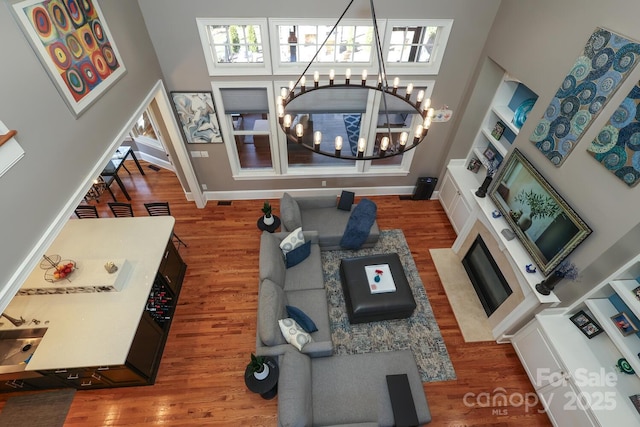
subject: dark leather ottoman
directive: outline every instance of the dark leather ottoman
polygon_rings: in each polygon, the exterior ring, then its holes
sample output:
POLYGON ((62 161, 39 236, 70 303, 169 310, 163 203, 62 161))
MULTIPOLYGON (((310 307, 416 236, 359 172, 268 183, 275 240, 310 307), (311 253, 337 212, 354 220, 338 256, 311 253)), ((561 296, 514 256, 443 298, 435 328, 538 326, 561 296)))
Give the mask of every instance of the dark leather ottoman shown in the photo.
POLYGON ((340 273, 349 321, 353 324, 410 317, 416 307, 415 301, 398 255, 396 253, 386 254, 345 259, 341 260, 340 273), (393 292, 371 294, 364 266, 388 264, 397 290, 393 292))

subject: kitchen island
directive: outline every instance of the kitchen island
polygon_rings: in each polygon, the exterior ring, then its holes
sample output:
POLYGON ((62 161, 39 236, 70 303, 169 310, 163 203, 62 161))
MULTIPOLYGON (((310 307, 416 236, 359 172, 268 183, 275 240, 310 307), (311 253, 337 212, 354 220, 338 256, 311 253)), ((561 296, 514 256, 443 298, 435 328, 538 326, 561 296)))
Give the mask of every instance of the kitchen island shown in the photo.
POLYGON ((84 219, 68 221, 45 255, 56 255, 76 262, 77 270, 66 279, 50 283, 44 280, 45 270, 36 267, 12 301, 4 311, 12 317, 25 319, 26 323, 17 327, 3 318, 0 331, 23 328, 48 328, 22 373, 0 375, 0 391, 60 387, 93 388, 153 384, 179 294, 186 267, 171 240, 175 219, 168 216, 160 217, 84 219), (112 281, 105 284, 106 270, 91 275, 87 270, 112 261, 120 268, 112 281), (25 295, 25 290, 29 290, 33 294, 25 295), (113 281, 118 282, 114 290, 113 281))

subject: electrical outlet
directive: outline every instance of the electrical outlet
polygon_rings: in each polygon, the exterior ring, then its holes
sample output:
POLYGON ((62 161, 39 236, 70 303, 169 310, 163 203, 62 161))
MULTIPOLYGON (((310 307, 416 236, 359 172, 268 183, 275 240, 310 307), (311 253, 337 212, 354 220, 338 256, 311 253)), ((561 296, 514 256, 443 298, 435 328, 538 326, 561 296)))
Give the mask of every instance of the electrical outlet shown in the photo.
POLYGON ((206 190, 208 189, 207 184, 202 183, 201 185, 202 189, 202 190, 206 190))
POLYGON ((201 151, 201 157, 209 157, 209 155, 208 151, 201 151))
POLYGON ((321 183, 321 185, 322 187, 326 187, 326 181, 323 180, 321 183))
POLYGON ((199 151, 191 151, 190 154, 191 152, 191 157, 193 158, 197 157, 201 157, 201 152, 199 151))

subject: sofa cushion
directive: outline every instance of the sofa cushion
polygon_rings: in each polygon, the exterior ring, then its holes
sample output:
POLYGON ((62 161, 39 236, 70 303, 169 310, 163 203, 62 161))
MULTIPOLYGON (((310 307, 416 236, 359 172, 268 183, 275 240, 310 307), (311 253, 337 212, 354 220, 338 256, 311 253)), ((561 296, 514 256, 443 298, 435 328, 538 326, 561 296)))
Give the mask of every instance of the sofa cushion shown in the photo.
POLYGON ((324 278, 322 270, 321 253, 319 245, 312 243, 310 249, 310 255, 304 261, 297 265, 286 269, 286 275, 284 285, 284 291, 289 292, 295 290, 320 289, 324 289, 324 278))
POLYGON ((286 296, 284 290, 269 279, 265 279, 260 285, 258 305, 257 327, 260 340, 267 346, 274 346, 286 343, 278 324, 278 320, 286 317, 286 296))
POLYGON ((293 230, 297 228, 302 226, 302 222, 300 209, 297 202, 292 196, 285 192, 282 197, 280 203, 280 209, 281 219, 283 224, 287 230, 293 230))
POLYGON ((304 236, 302 231, 302 227, 298 227, 283 239, 279 245, 284 255, 296 248, 304 244, 305 242, 304 236))
POLYGON ((297 307, 313 319, 318 329, 318 330, 310 334, 315 342, 328 342, 332 341, 328 307, 327 294, 324 289, 308 289, 310 290, 290 291, 286 292, 288 305, 297 307))
POLYGON ((368 199, 362 199, 358 205, 352 211, 340 243, 341 246, 347 249, 359 249, 366 241, 369 235, 371 228, 376 220, 377 208, 375 203, 368 199))
POLYGON ((282 334, 287 342, 295 347, 300 351, 304 348, 305 345, 313 341, 313 340, 310 334, 304 331, 304 330, 296 321, 291 318, 285 318, 283 319, 277 320, 282 334))
POLYGON ((386 375, 407 374, 420 426, 432 420, 418 369, 411 350, 400 350, 400 351, 369 353, 353 355, 338 355, 330 357, 313 359, 312 366, 313 404, 314 425, 331 425, 364 422, 377 422, 382 426, 394 426, 394 419, 386 381, 386 375), (348 406, 341 404, 346 400, 350 401, 348 406), (344 381, 352 377, 353 381, 344 381))
POLYGON ((296 321, 305 331, 309 333, 316 332, 318 329, 316 325, 313 321, 305 312, 298 308, 293 306, 288 305, 285 307, 288 316, 296 321))
POLYGON ((287 253, 285 263, 287 268, 289 268, 297 265, 309 257, 310 253, 311 246, 311 242, 307 242, 292 250, 287 253))
POLYGON ((312 399, 311 368, 311 361, 309 357, 294 350, 287 350, 279 359, 279 367, 280 371, 278 401, 278 425, 284 427, 313 426, 312 399))
POLYGON ((282 251, 279 246, 281 240, 273 234, 266 231, 265 230, 261 236, 259 260, 259 277, 261 281, 267 279, 269 279, 281 287, 284 286, 286 270, 284 258, 282 251))

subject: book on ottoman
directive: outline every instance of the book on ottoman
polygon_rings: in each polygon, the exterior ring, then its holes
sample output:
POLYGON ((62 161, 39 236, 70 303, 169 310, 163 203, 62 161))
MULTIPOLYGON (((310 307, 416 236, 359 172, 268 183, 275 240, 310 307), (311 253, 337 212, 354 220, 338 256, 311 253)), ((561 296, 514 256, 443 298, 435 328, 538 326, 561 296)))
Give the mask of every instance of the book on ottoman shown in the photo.
POLYGON ((365 270, 370 290, 372 294, 395 292, 396 290, 395 284, 388 264, 380 264, 374 265, 365 266, 365 270))

